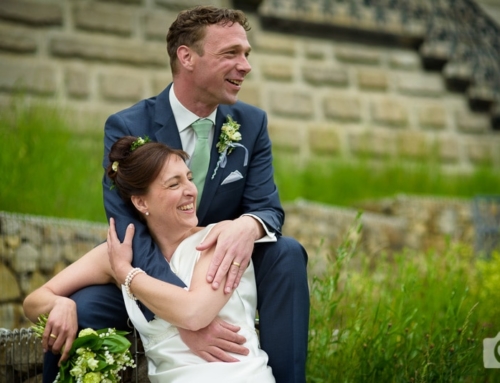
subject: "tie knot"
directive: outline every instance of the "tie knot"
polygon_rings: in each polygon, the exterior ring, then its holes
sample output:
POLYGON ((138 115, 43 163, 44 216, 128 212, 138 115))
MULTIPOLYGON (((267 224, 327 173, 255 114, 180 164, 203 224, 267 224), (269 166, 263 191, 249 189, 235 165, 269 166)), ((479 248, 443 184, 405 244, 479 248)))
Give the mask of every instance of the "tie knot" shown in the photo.
POLYGON ((207 119, 199 119, 192 124, 192 128, 193 128, 196 134, 198 139, 208 139, 210 130, 211 130, 213 124, 211 120, 207 119))

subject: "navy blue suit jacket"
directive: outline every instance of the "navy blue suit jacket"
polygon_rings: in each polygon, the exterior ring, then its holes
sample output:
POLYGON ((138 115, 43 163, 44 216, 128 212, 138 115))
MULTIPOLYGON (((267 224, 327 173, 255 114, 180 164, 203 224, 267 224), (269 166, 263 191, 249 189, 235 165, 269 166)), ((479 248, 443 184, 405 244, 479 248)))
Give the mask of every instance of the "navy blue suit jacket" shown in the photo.
MULTIPOLYGON (((245 213, 250 213, 260 218, 270 230, 280 234, 284 219, 284 213, 280 203, 272 165, 271 143, 267 129, 267 116, 263 110, 241 102, 231 105, 222 105, 218 106, 210 163, 200 204, 197 212, 200 227, 224 220, 232 220, 245 213), (228 114, 240 125, 241 141, 237 142, 244 145, 248 151, 248 165, 244 166, 245 150, 237 146, 228 157, 226 166, 217 170, 216 175, 211 179, 219 157, 216 144, 220 135, 222 126, 228 114), (238 170, 244 177, 232 183, 221 184, 231 172, 238 170)), ((111 147, 116 140, 126 135, 148 137, 152 140, 164 143, 174 148, 182 149, 179 133, 169 101, 170 85, 157 96, 142 101, 109 117, 105 125, 105 145, 103 165, 105 169, 109 161, 108 155, 111 147)), ((108 219, 112 216, 116 220, 118 236, 123 241, 126 226, 132 222, 135 226, 135 234, 133 242, 134 257, 133 262, 134 267, 140 267, 150 275, 157 278, 181 286, 185 285, 170 270, 168 264, 149 234, 147 227, 139 220, 136 212, 122 201, 115 189, 110 190, 110 181, 105 174, 103 181, 103 192, 105 209, 108 219)))

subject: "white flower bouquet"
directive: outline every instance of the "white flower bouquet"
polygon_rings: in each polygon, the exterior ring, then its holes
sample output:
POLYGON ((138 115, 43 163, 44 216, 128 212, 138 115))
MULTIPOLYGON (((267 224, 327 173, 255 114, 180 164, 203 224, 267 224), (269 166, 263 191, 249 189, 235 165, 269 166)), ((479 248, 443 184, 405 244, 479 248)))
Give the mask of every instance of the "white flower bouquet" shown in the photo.
MULTIPOLYGON (((124 370, 128 367, 135 368, 135 364, 129 349, 131 344, 125 336, 128 332, 111 329, 107 329, 95 330, 88 328, 80 331, 78 336, 73 343, 69 354, 69 358, 61 364, 55 383, 114 383, 121 380, 120 371, 124 370)), ((45 329, 48 315, 41 315, 36 325, 32 327, 38 337, 41 337, 45 329)))

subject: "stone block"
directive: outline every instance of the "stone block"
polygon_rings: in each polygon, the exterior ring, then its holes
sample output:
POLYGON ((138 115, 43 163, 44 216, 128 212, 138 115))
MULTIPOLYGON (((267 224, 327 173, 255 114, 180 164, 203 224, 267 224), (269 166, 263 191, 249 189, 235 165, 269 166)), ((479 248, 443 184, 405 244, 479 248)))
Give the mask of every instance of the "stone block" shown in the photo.
MULTIPOLYGON (((160 40, 165 43, 168 30, 170 26, 176 18, 177 14, 176 12, 172 12, 156 10, 154 12, 150 11, 145 14, 142 20, 142 24, 146 38, 153 40, 160 40)), ((166 51, 166 45, 165 48, 166 51)))
POLYGON ((2 263, 0 263, 0 282, 1 290, 0 301, 5 302, 12 301, 21 297, 21 291, 19 287, 17 282, 16 277, 9 268, 2 263))
POLYGON ((470 162, 476 165, 491 165, 494 160, 494 150, 500 151, 500 141, 495 142, 491 140, 474 140, 470 139, 465 142, 466 148, 466 152, 470 162))
POLYGON ((406 74, 398 76, 397 87, 398 91, 402 94, 423 97, 435 97, 442 96, 445 92, 444 80, 440 74, 433 75, 429 74, 406 74))
POLYGON ((31 292, 35 290, 40 287, 47 282, 47 278, 37 270, 32 273, 26 274, 22 274, 20 277, 20 284, 23 296, 27 296, 31 292))
POLYGON ((279 81, 283 81, 288 82, 292 81, 293 77, 293 68, 289 62, 282 62, 276 60, 272 61, 263 62, 260 67, 263 75, 265 79, 279 81))
POLYGON ((303 49, 305 56, 309 59, 321 60, 325 59, 330 56, 330 47, 329 45, 312 42, 308 42, 304 45, 303 49))
POLYGON ((309 136, 309 143, 311 151, 317 154, 323 154, 330 155, 339 153, 340 149, 340 141, 338 131, 334 128, 325 124, 319 126, 315 124, 311 124, 308 128, 309 136))
POLYGON ((32 244, 28 243, 23 243, 16 249, 14 258, 12 264, 13 269, 18 273, 26 273, 33 272, 37 269, 40 256, 39 250, 35 248, 32 244))
POLYGON ((95 244, 83 241, 74 241, 70 244, 66 244, 62 247, 61 251, 61 255, 68 264, 76 261, 93 248, 95 247, 95 244))
POLYGON ((90 93, 90 77, 88 71, 84 69, 68 68, 65 72, 65 80, 66 90, 68 95, 73 98, 79 98, 83 99, 88 97, 90 93))
POLYGON ((327 97, 324 101, 324 113, 327 118, 335 120, 344 121, 360 121, 361 117, 361 102, 359 98, 354 96, 333 96, 327 97))
POLYGON ((393 127, 405 127, 408 123, 408 112, 405 106, 400 102, 394 99, 385 98, 385 99, 376 100, 372 102, 371 109, 371 116, 374 122, 376 123, 393 127))
POLYGON ((417 70, 421 68, 421 58, 417 53, 402 51, 400 52, 394 52, 390 54, 389 59, 389 63, 390 67, 395 69, 410 70, 417 70))
POLYGON ((250 83, 245 81, 245 82, 238 94, 238 99, 242 101, 255 106, 260 107, 262 106, 260 94, 261 92, 260 87, 255 83, 250 83))
POLYGON ((303 140, 299 139, 303 130, 300 125, 293 122, 281 121, 270 120, 268 125, 269 133, 274 148, 287 151, 298 151, 303 144, 303 140))
POLYGON ((170 70, 166 70, 161 73, 162 74, 157 74, 152 77, 151 83, 151 87, 153 91, 153 94, 156 95, 163 91, 172 81, 172 75, 170 70))
POLYGON ((335 67, 325 65, 321 65, 309 63, 302 67, 302 75, 305 81, 311 84, 321 86, 325 86, 346 87, 349 81, 348 76, 347 70, 345 68, 335 67))
POLYGON ((256 52, 268 53, 270 54, 277 55, 294 56, 296 53, 296 42, 294 38, 280 35, 274 35, 265 33, 267 34, 261 34, 254 36, 253 48, 254 48, 256 52))
MULTIPOLYGON (((165 8, 173 10, 178 11, 196 6, 202 3, 198 0, 154 0, 154 4, 155 3, 165 8)), ((214 6, 221 6, 220 1, 222 0, 213 0, 209 3, 214 6)))
POLYGON ((56 265, 62 258, 61 245, 53 243, 45 243, 41 246, 39 267, 41 271, 49 273, 53 271, 56 265))
MULTIPOLYGON (((16 328, 15 307, 16 305, 12 303, 5 303, 0 305, 0 323, 2 323, 2 328, 16 328)), ((6 353, 6 355, 2 355, 5 359, 2 358, 2 363, 6 359, 10 359, 11 357, 10 353, 6 353)), ((4 380, 2 382, 12 382, 15 380, 4 380)))
POLYGON ((361 157, 368 156, 378 158, 386 158, 396 154, 396 136, 394 132, 380 129, 373 129, 366 132, 351 132, 348 136, 348 144, 352 153, 361 157))
POLYGON ((388 77, 386 72, 382 70, 372 69, 360 69, 357 74, 358 85, 360 89, 364 90, 368 90, 385 91, 388 87, 388 77))
POLYGON ((12 235, 4 235, 3 238, 4 244, 6 248, 15 250, 16 249, 20 246, 21 242, 21 238, 20 235, 10 234, 12 235))
POLYGON ((54 68, 50 66, 41 64, 30 64, 24 61, 13 60, 8 62, 4 61, 0 63, 0 89, 5 91, 14 92, 20 91, 30 93, 44 95, 50 95, 55 93, 57 88, 56 77, 56 72, 54 68))
POLYGON ((140 100, 143 94, 143 78, 136 76, 132 76, 124 73, 122 74, 104 74, 100 76, 99 86, 102 97, 108 100, 121 101, 136 101, 140 100))
POLYGON ((14 254, 14 249, 11 248, 7 246, 6 241, 5 243, 4 239, 2 235, 0 238, 0 259, 3 259, 4 262, 10 262, 14 254))
POLYGON ((366 46, 360 46, 356 47, 352 46, 345 46, 341 47, 337 47, 335 50, 335 56, 339 61, 347 63, 352 63, 374 65, 380 65, 382 58, 382 53, 379 51, 371 49, 367 49, 366 46))
POLYGON ((308 118, 312 117, 314 110, 313 100, 310 94, 303 92, 294 90, 290 91, 286 91, 271 91, 270 96, 270 110, 277 115, 281 116, 303 118, 308 118))
POLYGON ((32 25, 36 26, 55 25, 62 25, 63 21, 63 12, 60 5, 45 3, 14 0, 2 0, 0 3, 0 18, 32 25))
POLYGON ((397 132, 397 147, 399 156, 414 159, 421 160, 426 159, 429 153, 429 146, 425 134, 420 131, 410 131, 406 130, 397 132))
POLYGON ((456 125, 459 132, 468 133, 478 134, 482 134, 487 133, 490 129, 490 125, 489 116, 485 113, 476 113, 470 112, 466 110, 458 110, 455 114, 456 125))
POLYGON ((117 5, 93 3, 81 3, 74 6, 73 11, 73 18, 75 27, 79 29, 97 32, 109 33, 124 36, 130 36, 132 33, 134 21, 132 9, 124 7, 118 4, 117 5))
POLYGON ((446 110, 443 106, 439 105, 427 105, 418 108, 417 113, 418 117, 418 121, 421 127, 433 129, 437 130, 441 130, 445 128, 447 123, 447 115, 446 110))
POLYGON ((168 57, 165 49, 164 44, 152 43, 144 43, 132 42, 125 40, 119 43, 117 40, 111 39, 70 36, 60 36, 52 38, 49 44, 49 49, 50 53, 57 57, 90 60, 105 62, 114 62, 141 66, 166 67, 168 62, 168 57))
POLYGON ((36 52, 37 48, 37 43, 36 41, 29 32, 29 31, 17 28, 0 27, 0 50, 18 53, 32 53, 36 52))
POLYGON ((433 144, 434 146, 434 150, 437 154, 440 160, 445 163, 458 163, 460 156, 460 148, 458 139, 454 136, 450 135, 443 135, 436 138, 433 144))

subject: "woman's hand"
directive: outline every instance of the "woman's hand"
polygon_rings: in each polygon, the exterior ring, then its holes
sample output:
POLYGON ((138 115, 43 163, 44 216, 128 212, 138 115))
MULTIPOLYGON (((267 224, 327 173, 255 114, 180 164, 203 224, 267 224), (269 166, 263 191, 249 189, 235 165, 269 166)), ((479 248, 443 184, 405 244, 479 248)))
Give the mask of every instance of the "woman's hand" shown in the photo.
POLYGON ((108 255, 109 261, 117 282, 123 284, 127 275, 131 268, 131 264, 133 255, 132 244, 135 228, 133 224, 128 225, 126 231, 123 243, 121 243, 117 236, 114 219, 110 217, 110 227, 108 230, 107 241, 108 255))
POLYGON ((49 315, 42 338, 42 346, 44 351, 51 351, 55 354, 62 353, 59 363, 59 366, 63 360, 68 359, 70 350, 73 342, 77 336, 78 326, 77 320, 76 305, 74 301, 65 297, 59 297, 56 301, 54 306, 49 315))

